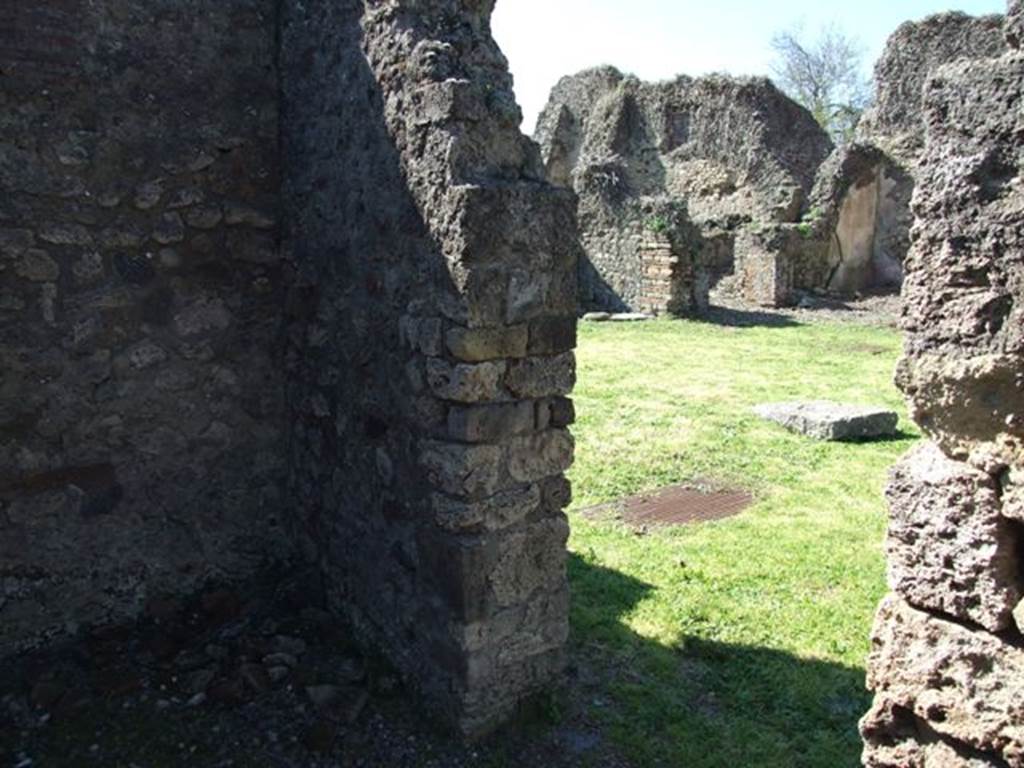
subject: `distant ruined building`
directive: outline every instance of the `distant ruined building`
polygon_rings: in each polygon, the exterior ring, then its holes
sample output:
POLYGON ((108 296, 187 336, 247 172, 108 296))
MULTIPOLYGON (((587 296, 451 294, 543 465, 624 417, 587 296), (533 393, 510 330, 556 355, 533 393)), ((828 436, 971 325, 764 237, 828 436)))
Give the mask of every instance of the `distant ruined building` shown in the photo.
POLYGON ((976 18, 952 12, 904 24, 891 38, 876 70, 877 101, 861 121, 853 144, 836 149, 809 113, 764 79, 711 76, 647 84, 607 66, 562 79, 554 89, 535 131, 552 184, 574 188, 579 197, 579 217, 586 258, 581 264, 581 309, 690 313, 705 307, 711 289, 769 307, 792 303, 801 291, 825 291, 848 295, 863 291, 900 289, 910 237, 910 201, 924 139, 920 91, 930 71, 958 58, 991 58, 1004 52, 1001 15, 976 18))
POLYGON ((581 308, 685 312, 706 306, 709 289, 724 278, 734 283, 735 289, 766 305, 781 302, 803 266, 790 256, 801 250, 800 219, 807 209, 816 170, 833 149, 831 141, 809 113, 764 79, 715 76, 648 84, 606 66, 560 80, 540 118, 535 136, 541 145, 549 179, 556 185, 571 186, 579 195, 579 218, 586 260, 580 264, 581 308), (659 301, 649 301, 651 276, 668 257, 673 262, 673 279, 659 301))

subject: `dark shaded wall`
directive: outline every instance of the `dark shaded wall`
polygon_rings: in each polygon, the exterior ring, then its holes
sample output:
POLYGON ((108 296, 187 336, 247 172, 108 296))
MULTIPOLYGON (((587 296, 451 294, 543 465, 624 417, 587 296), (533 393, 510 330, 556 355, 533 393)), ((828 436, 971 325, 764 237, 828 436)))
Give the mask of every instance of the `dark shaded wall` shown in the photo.
POLYGON ((279 526, 283 472, 283 379, 277 357, 281 274, 277 241, 278 180, 274 2, 270 0, 158 0, 99 3, 82 0, 33 0, 0 6, 0 654, 88 625, 127 620, 155 593, 192 591, 206 580, 246 576, 267 559, 287 554, 279 526))
POLYGON ((504 58, 489 35, 490 3, 449 0, 427 4, 403 0, 285 2, 282 39, 288 255, 292 287, 287 303, 289 400, 292 417, 291 461, 296 535, 305 554, 321 564, 333 608, 346 612, 365 640, 386 653, 431 702, 431 712, 475 736, 509 715, 524 697, 553 683, 562 669, 568 605, 565 559, 567 484, 563 474, 572 459, 572 404, 565 398, 574 382, 576 232, 572 193, 545 184, 537 148, 518 132, 519 116, 504 58))

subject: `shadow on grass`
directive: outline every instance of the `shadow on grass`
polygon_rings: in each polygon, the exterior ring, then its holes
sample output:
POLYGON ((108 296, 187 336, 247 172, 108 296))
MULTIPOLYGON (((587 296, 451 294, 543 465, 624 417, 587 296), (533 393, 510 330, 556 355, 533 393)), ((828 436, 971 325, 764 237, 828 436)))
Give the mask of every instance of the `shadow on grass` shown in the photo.
POLYGON ((920 439, 921 434, 916 432, 911 432, 899 427, 893 434, 873 437, 855 438, 840 441, 841 443, 849 445, 865 445, 882 444, 902 442, 910 442, 920 439))
POLYGON ((741 328, 767 327, 772 328, 788 328, 799 327, 803 325, 792 317, 779 313, 763 311, 739 309, 713 305, 694 319, 698 321, 726 327, 741 328))
POLYGON ((656 588, 572 554, 569 569, 573 600, 572 627, 573 688, 588 698, 594 717, 634 765, 684 765, 690 768, 734 768, 738 766, 834 768, 859 765, 860 745, 856 722, 870 705, 862 670, 822 661, 803 659, 777 650, 728 644, 688 635, 672 648, 635 634, 622 620, 656 588))

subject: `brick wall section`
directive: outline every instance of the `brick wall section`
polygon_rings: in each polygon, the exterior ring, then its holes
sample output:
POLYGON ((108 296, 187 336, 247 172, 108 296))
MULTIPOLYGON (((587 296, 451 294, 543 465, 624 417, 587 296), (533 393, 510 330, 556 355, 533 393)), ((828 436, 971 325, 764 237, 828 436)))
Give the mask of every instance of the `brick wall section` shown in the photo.
MULTIPOLYGON (((896 377, 930 442, 905 458, 893 473, 887 493, 891 511, 887 549, 891 595, 886 598, 876 620, 867 680, 875 693, 875 706, 861 723, 868 768, 915 766, 1024 767, 1024 602, 1022 533, 1024 526, 1024 216, 1020 177, 1024 156, 1019 137, 1024 129, 1024 55, 1017 47, 998 59, 959 62, 937 70, 926 84, 923 100, 928 139, 915 197, 916 237, 907 262, 904 326, 909 336, 896 377)), ((1007 39, 1019 48, 1020 2, 1010 4, 1007 39)))
POLYGON ((523 697, 549 684, 561 671, 568 626, 565 564, 567 469, 572 459, 572 404, 566 397, 574 384, 576 229, 572 193, 545 184, 537 148, 521 136, 506 63, 489 35, 490 4, 446 1, 425 5, 407 0, 325 2, 287 2, 283 30, 289 259, 293 283, 288 309, 293 488, 301 513, 295 527, 305 553, 321 561, 332 599, 434 704, 434 711, 473 736, 508 716, 523 697))
POLYGON ((707 305, 707 288, 705 283, 703 294, 699 283, 704 276, 698 274, 694 259, 678 253, 669 238, 652 236, 639 247, 642 275, 640 296, 637 304, 640 311, 654 315, 667 314, 679 316, 687 315, 707 305))
POLYGON ((628 199, 607 188, 602 173, 589 169, 588 177, 579 181, 580 198, 579 207, 581 241, 585 256, 579 263, 579 306, 585 311, 601 311, 666 313, 683 316, 692 314, 708 306, 709 271, 699 265, 702 246, 700 235, 687 215, 685 205, 663 198, 628 199))
POLYGON ((276 208, 278 184, 274 4, 269 0, 157 0, 99 3, 80 0, 37 0, 2 4, 0 18, 0 655, 25 648, 83 626, 129 620, 153 594, 194 590, 207 579, 246 577, 266 559, 287 554, 278 524, 283 478, 283 378, 275 354, 280 298, 276 208))

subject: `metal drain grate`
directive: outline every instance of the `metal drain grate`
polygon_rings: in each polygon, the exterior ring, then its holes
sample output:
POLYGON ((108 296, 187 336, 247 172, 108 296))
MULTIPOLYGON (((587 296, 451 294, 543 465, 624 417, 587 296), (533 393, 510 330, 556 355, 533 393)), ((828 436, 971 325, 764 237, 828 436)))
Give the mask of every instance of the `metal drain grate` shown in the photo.
POLYGON ((675 526, 723 519, 737 515, 753 504, 754 498, 749 492, 735 490, 707 491, 687 485, 670 487, 586 509, 582 513, 585 517, 596 518, 612 516, 629 525, 642 527, 655 526, 675 526))

